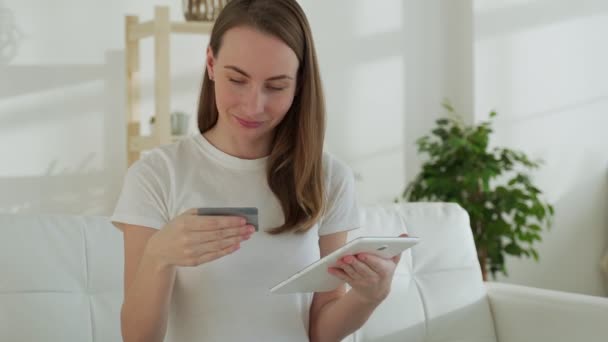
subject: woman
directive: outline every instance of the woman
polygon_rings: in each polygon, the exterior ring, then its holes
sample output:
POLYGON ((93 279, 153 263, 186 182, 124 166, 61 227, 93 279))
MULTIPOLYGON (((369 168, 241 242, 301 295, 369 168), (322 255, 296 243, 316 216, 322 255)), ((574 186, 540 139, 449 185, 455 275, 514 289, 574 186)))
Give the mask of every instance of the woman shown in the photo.
POLYGON ((122 333, 125 341, 162 341, 166 334, 173 341, 338 341, 358 329, 387 295, 398 258, 385 260, 372 255, 347 256, 327 271, 352 285, 347 294, 344 285, 332 292, 290 295, 270 295, 268 289, 291 274, 346 243, 347 231, 358 227, 358 214, 355 202, 353 176, 344 165, 323 152, 325 121, 324 99, 311 32, 305 15, 295 0, 232 0, 218 17, 211 35, 199 105, 198 122, 200 134, 154 150, 129 169, 112 221, 124 234, 125 256, 125 293, 121 316, 122 333), (198 207, 258 207, 260 230, 257 234, 241 217, 212 217, 196 215, 198 207))

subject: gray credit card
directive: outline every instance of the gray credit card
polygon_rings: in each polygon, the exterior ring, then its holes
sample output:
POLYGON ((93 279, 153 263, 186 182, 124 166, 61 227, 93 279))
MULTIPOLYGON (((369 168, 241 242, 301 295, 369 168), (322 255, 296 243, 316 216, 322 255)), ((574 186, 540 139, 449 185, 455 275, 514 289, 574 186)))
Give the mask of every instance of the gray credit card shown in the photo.
POLYGON ((218 207, 214 208, 206 207, 204 208, 197 208, 197 214, 200 216, 237 216, 242 217, 246 219, 247 224, 254 226, 256 232, 258 230, 258 209, 254 207, 218 207))

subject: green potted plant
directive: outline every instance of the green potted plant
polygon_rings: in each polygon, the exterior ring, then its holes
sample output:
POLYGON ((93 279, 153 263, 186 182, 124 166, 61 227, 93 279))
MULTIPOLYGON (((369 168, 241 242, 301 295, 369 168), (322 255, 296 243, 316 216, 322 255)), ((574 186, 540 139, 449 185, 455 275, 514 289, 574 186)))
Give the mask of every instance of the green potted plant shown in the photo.
POLYGON ((402 195, 402 199, 408 201, 437 201, 458 203, 468 212, 484 280, 490 271, 494 280, 497 272, 507 275, 505 264, 505 255, 533 257, 538 262, 539 256, 534 246, 535 242, 540 241, 543 228, 550 229, 554 212, 553 206, 542 199, 542 193, 533 183, 528 172, 541 166, 542 160, 533 161, 521 152, 499 147, 490 148, 489 142, 492 131, 491 120, 496 116, 496 112, 490 113, 490 120, 478 124, 466 125, 448 102, 444 102, 443 106, 448 112, 448 116, 436 121, 436 126, 430 134, 417 140, 418 153, 428 155, 428 159, 423 163, 421 172, 407 186, 402 195))

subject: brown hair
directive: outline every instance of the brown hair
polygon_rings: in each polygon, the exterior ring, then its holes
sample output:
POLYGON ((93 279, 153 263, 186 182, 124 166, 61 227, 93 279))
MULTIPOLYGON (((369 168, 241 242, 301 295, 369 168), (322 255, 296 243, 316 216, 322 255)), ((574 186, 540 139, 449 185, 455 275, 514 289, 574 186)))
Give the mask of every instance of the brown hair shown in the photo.
MULTIPOLYGON (((218 55, 224 33, 233 27, 246 25, 279 38, 294 51, 299 61, 296 90, 293 102, 287 114, 276 128, 267 167, 267 179, 269 186, 280 202, 285 219, 284 224, 269 231, 272 235, 288 231, 304 232, 310 229, 320 217, 325 206, 322 157, 325 128, 325 103, 314 45, 309 24, 302 9, 295 0, 231 0, 217 18, 212 31, 209 45, 214 55, 218 55)), ((214 87, 205 70, 198 108, 198 124, 200 133, 204 133, 216 124, 218 117, 214 87)))

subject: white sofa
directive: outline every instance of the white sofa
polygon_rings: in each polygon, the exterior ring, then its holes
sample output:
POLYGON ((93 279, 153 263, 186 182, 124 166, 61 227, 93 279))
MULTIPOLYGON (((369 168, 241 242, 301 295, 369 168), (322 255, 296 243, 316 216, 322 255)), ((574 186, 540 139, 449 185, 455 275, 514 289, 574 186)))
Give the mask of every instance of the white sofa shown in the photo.
MULTIPOLYGON (((395 277, 391 294, 370 319, 354 336, 355 341, 465 341, 470 342, 485 341, 515 342, 534 341, 608 341, 608 299, 494 283, 482 283, 467 213, 455 204, 412 203, 364 208, 361 213, 364 228, 354 232, 350 238, 360 235, 397 235, 405 230, 411 235, 421 237, 421 242, 404 256, 395 277)), ((120 341, 119 314, 122 297, 123 252, 121 234, 103 217, 41 216, 0 215, 1 238, 0 243, 0 341, 14 341, 109 342, 120 341)))

